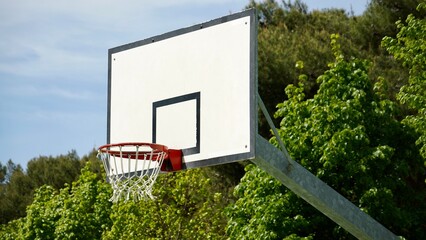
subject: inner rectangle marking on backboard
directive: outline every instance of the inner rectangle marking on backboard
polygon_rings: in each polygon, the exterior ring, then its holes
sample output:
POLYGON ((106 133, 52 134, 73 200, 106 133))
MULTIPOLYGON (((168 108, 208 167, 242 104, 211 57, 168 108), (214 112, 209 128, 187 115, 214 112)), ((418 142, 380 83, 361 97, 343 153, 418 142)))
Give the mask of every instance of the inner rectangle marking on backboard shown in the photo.
POLYGON ((155 143, 164 144, 171 148, 175 148, 182 149, 184 156, 200 153, 200 92, 196 92, 194 93, 188 94, 153 102, 152 121, 152 142, 155 143), (175 120, 179 118, 179 122, 175 120))

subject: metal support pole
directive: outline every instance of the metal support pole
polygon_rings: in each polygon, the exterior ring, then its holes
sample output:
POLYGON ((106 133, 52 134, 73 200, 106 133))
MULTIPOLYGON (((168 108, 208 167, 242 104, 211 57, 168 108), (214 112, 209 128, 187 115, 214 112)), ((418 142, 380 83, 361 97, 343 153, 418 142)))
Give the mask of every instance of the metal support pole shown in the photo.
POLYGON ((258 134, 256 138, 256 157, 252 161, 261 168, 277 179, 288 188, 331 219, 353 235, 359 239, 400 239, 387 229, 333 189, 299 164, 291 159, 284 146, 259 95, 258 100, 260 106, 278 141, 280 146, 283 151, 279 150, 258 134))

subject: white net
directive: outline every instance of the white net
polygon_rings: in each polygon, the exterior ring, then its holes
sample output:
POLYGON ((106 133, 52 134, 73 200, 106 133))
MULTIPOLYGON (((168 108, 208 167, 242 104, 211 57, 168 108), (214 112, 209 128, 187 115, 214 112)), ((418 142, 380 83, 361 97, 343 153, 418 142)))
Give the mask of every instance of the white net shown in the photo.
MULTIPOLYGON (((98 157, 103 163, 107 176, 107 180, 111 185, 113 189, 113 195, 109 201, 116 202, 122 200, 126 201, 131 200, 137 201, 148 198, 153 199, 152 188, 155 182, 167 153, 164 149, 153 148, 152 144, 136 143, 129 143, 125 144, 107 145, 100 148, 98 152, 98 157)), ((154 145, 158 147, 160 145, 154 145)))

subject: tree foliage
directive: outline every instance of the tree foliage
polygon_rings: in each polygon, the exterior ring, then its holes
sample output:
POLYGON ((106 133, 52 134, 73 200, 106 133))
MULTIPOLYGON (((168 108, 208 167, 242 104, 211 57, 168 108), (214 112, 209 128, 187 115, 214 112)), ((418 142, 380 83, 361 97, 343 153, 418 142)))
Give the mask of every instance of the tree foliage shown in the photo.
MULTIPOLYGON (((300 201, 296 195, 286 189, 282 184, 262 170, 251 164, 246 167, 247 174, 241 179, 241 183, 235 188, 234 193, 238 200, 226 209, 229 221, 227 226, 226 231, 230 239, 297 239, 296 236, 302 239, 312 239, 313 230, 308 222, 302 214, 303 209, 314 210, 306 204, 293 204, 300 201)), ((332 222, 326 220, 327 224, 332 222)))
POLYGON ((0 223, 3 224, 20 217, 25 216, 25 210, 26 206, 30 204, 32 199, 33 188, 33 184, 31 180, 25 173, 21 166, 19 164, 17 165, 11 160, 9 160, 6 166, 1 169, 4 174, 3 180, 0 184, 0 223))
POLYGON ((360 34, 358 36, 358 44, 365 49, 371 50, 376 53, 381 52, 380 44, 383 37, 387 36, 394 37, 398 31, 397 27, 395 26, 395 22, 406 18, 410 14, 414 14, 421 17, 421 13, 416 11, 416 7, 424 0, 405 0, 401 1, 387 0, 372 0, 367 7, 367 8, 363 15, 359 18, 356 26, 357 30, 360 34))
POLYGON ((25 218, 21 218, 19 219, 13 220, 9 222, 6 224, 1 224, 0 227, 0 239, 8 240, 12 240, 23 239, 23 229, 25 218))
MULTIPOLYGON (((283 90, 288 84, 297 84, 300 72, 294 71, 295 64, 299 61, 305 62, 305 72, 308 78, 305 82, 305 91, 308 96, 312 96, 318 87, 315 79, 326 70, 327 63, 333 60, 328 41, 330 34, 337 33, 347 36, 351 36, 350 17, 342 10, 336 9, 308 12, 307 6, 300 1, 296 1, 292 3, 289 1, 280 4, 273 0, 261 2, 251 1, 248 7, 255 7, 258 11, 260 25, 258 31, 258 58, 259 70, 258 74, 259 84, 258 90, 264 101, 268 111, 273 112, 275 108, 276 103, 284 101, 285 97, 283 90)), ((359 54, 356 47, 352 44, 349 37, 342 40, 343 51, 349 55, 354 55, 359 54)), ((264 119, 260 119, 260 134, 266 137, 270 137, 269 132, 269 128, 264 119)))
POLYGON ((37 189, 32 204, 28 206, 26 217, 12 221, 0 230, 0 236, 3 239, 100 239, 111 223, 109 216, 111 212, 111 204, 108 200, 111 193, 111 187, 104 181, 97 179, 97 175, 89 171, 89 166, 86 166, 82 171, 79 179, 75 182, 71 186, 67 184, 59 191, 49 185, 45 185, 37 189))
POLYGON ((0 184, 2 184, 6 181, 7 177, 7 172, 8 174, 7 167, 8 166, 3 166, 3 165, 0 161, 0 184))
MULTIPOLYGON (((415 129, 419 136, 416 143, 420 146, 420 150, 426 164, 426 18, 416 18, 414 14, 410 14, 406 19, 405 24, 400 19, 397 23, 399 32, 395 38, 389 37, 385 37, 382 44, 396 59, 402 62, 403 66, 409 69, 409 75, 408 84, 402 87, 397 98, 415 112, 404 119, 403 123, 415 129)), ((418 6, 418 12, 426 14, 426 3, 423 3, 418 6)))
MULTIPOLYGON (((358 59, 345 60, 340 49, 337 35, 333 35, 331 45, 335 59, 334 63, 329 64, 330 69, 324 72, 317 80, 320 86, 313 99, 305 99, 304 84, 307 75, 301 75, 299 85, 289 85, 286 89, 288 100, 278 105, 278 109, 275 116, 281 119, 279 133, 291 156, 305 167, 362 209, 397 234, 420 239, 424 236, 422 221, 425 217, 426 204, 424 203, 425 189, 423 179, 425 172, 417 150, 413 144, 412 133, 396 120, 397 105, 380 94, 380 84, 376 84, 376 92, 368 74, 369 62, 358 59)), ((281 187, 279 183, 255 167, 250 167, 235 192, 238 199, 235 205, 229 213, 228 232, 234 239, 249 238, 277 239, 289 237, 313 237, 321 239, 340 238, 351 238, 348 234, 330 221, 288 190, 281 187)))
MULTIPOLYGON (((45 185, 36 190, 32 204, 27 207, 26 217, 12 221, 0 228, 0 238, 5 239, 127 239, 226 239, 225 228, 227 220, 223 209, 233 201, 232 190, 235 183, 231 181, 225 181, 215 168, 205 169, 194 169, 171 174, 160 175, 155 185, 154 192, 156 199, 137 202, 130 201, 113 204, 109 201, 113 190, 105 180, 105 176, 100 180, 89 162, 82 170, 78 180, 58 191, 53 186, 45 185)), ((236 167, 229 166, 232 170, 236 167)))
POLYGON ((53 187, 45 185, 37 190, 33 203, 28 207, 26 221, 24 227, 24 237, 27 239, 99 239, 109 222, 110 204, 108 200, 111 189, 106 183, 103 183, 96 179, 96 175, 90 172, 87 167, 82 170, 82 174, 77 182, 73 183, 72 187, 67 186, 58 192, 53 187))
POLYGON ((105 239, 180 239, 225 239, 226 237, 224 229, 227 221, 223 210, 230 202, 233 198, 230 190, 232 186, 224 184, 218 176, 214 176, 214 171, 206 169, 192 169, 185 171, 169 174, 159 176, 154 187, 153 193, 156 197, 155 201, 148 200, 135 203, 131 201, 114 205, 111 217, 113 224, 110 231, 105 235, 105 239))
POLYGON ((65 183, 71 184, 76 178, 79 174, 81 169, 81 165, 80 160, 75 150, 70 152, 66 155, 60 155, 55 157, 51 156, 42 156, 35 158, 28 162, 26 172, 28 176, 32 181, 35 187, 36 188, 41 186, 45 184, 52 186, 56 189, 59 189, 63 187, 65 183))
POLYGON ((65 155, 60 155, 55 157, 51 156, 47 157, 43 156, 29 160, 26 171, 19 165, 15 165, 12 160, 8 161, 7 166, 2 167, 2 173, 0 176, 4 174, 4 178, 0 187, 0 195, 2 200, 0 204, 0 219, 1 223, 6 223, 11 220, 25 216, 26 207, 32 202, 34 190, 41 186, 46 184, 52 186, 56 189, 60 189, 66 184, 71 184, 78 177, 82 165, 83 165, 75 151, 71 151, 65 155))
POLYGON ((380 76, 384 77, 388 87, 387 91, 390 98, 394 100, 394 95, 396 95, 401 87, 407 83, 408 77, 408 71, 403 67, 393 58, 389 57, 388 53, 380 47, 383 36, 394 37, 398 34, 398 29, 394 22, 406 19, 409 13, 419 17, 423 14, 416 11, 416 6, 425 0, 405 0, 401 1, 387 0, 372 0, 368 5, 366 11, 360 16, 354 16, 353 21, 351 34, 354 44, 359 48, 360 52, 364 52, 362 57, 370 60, 373 64, 369 71, 373 81, 380 76))

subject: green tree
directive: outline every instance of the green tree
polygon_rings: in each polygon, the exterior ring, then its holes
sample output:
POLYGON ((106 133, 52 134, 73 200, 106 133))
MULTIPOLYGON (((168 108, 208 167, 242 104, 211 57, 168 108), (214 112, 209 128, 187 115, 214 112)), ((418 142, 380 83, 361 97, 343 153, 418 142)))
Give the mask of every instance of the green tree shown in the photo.
POLYGON ((75 150, 71 150, 67 155, 51 156, 42 156, 33 159, 29 161, 27 165, 27 169, 26 173, 32 180, 34 184, 34 188, 37 188, 45 184, 52 186, 56 189, 64 187, 65 183, 71 184, 72 182, 76 180, 80 172, 81 168, 80 160, 75 150))
POLYGON ((105 171, 101 161, 99 160, 97 156, 98 152, 96 149, 92 149, 92 150, 89 154, 85 155, 81 158, 80 163, 82 166, 86 166, 88 162, 90 162, 89 165, 90 171, 97 174, 99 180, 103 179, 105 177, 104 174, 105 171))
POLYGON ((5 182, 7 177, 7 166, 3 166, 3 165, 0 161, 0 183, 2 186, 5 182))
POLYGON ((238 200, 227 208, 226 211, 229 219, 226 231, 230 239, 285 239, 297 233, 297 236, 304 236, 309 240, 311 237, 313 230, 308 228, 309 224, 301 214, 304 209, 312 210, 309 206, 305 206, 300 204, 292 204, 299 201, 297 196, 288 191, 283 185, 265 172, 251 164, 246 167, 247 174, 241 179, 241 183, 235 188, 234 193, 238 200))
POLYGON ((370 50, 378 53, 381 51, 380 44, 383 37, 388 36, 394 37, 398 31, 395 25, 395 22, 406 18, 410 14, 414 14, 418 16, 422 15, 416 12, 416 6, 424 0, 405 0, 401 1, 387 0, 373 0, 369 2, 366 10, 361 17, 357 18, 357 23, 355 27, 360 34, 358 34, 357 43, 365 50, 370 50))
POLYGON ((2 200, 0 204, 0 223, 6 223, 11 220, 25 216, 26 207, 32 202, 34 190, 45 184, 51 185, 56 189, 62 188, 66 183, 71 184, 79 176, 81 168, 81 162, 75 150, 74 150, 65 155, 61 155, 54 157, 50 156, 48 157, 42 156, 31 159, 28 163, 26 172, 20 165, 16 165, 12 160, 9 160, 6 166, 0 166, 0 175, 1 179, 0 188, 0 195, 2 200))
MULTIPOLYGON (((108 202, 112 192, 110 185, 103 180, 98 180, 97 175, 89 170, 91 165, 89 163, 82 171, 82 173, 77 181, 73 183, 69 197, 64 199, 64 205, 61 213, 61 217, 58 221, 55 231, 56 239, 100 239, 102 235, 111 225, 111 221, 109 217, 111 213, 111 202, 108 202)), ((67 190, 66 189, 62 189, 61 193, 67 190)))
POLYGON ((239 179, 239 165, 230 165, 210 168, 196 169, 161 175, 157 180, 154 191, 156 199, 137 202, 130 201, 113 204, 109 201, 112 191, 110 185, 105 182, 105 174, 100 181, 97 173, 92 172, 91 163, 88 161, 77 181, 58 190, 46 184, 35 191, 33 203, 28 206, 26 217, 9 222, 0 228, 0 238, 5 239, 126 239, 132 238, 179 239, 226 239, 225 228, 227 220, 223 209, 233 201, 232 192, 233 187, 239 179), (225 173, 219 174, 222 169, 226 169, 225 173), (230 177, 225 178, 229 173, 230 177))
MULTIPOLYGON (((353 20, 351 35, 355 44, 364 52, 363 58, 369 59, 373 64, 370 70, 370 75, 374 81, 379 76, 383 76, 388 85, 387 93, 391 99, 395 99, 395 96, 403 85, 407 84, 408 77, 408 73, 407 69, 403 67, 382 48, 380 46, 383 36, 396 37, 398 30, 394 22, 405 19, 410 14, 420 17, 423 14, 415 10, 417 5, 424 0, 406 0, 402 1, 386 0, 371 0, 365 12, 360 16, 354 17, 353 20)), ((401 115, 405 114, 404 110, 401 115)))
POLYGON ((421 154, 425 160, 426 167, 426 18, 424 17, 426 12, 426 3, 422 3, 417 8, 419 13, 422 13, 423 18, 416 18, 414 14, 410 14, 405 21, 405 25, 400 19, 396 24, 399 31, 396 38, 390 37, 385 37, 382 43, 383 47, 406 67, 409 71, 408 83, 401 88, 397 99, 408 106, 412 110, 412 114, 406 117, 402 122, 416 130, 419 136, 416 142, 419 145, 421 154))
MULTIPOLYGON (((426 204, 424 203, 425 189, 423 181, 419 182, 424 176, 424 167, 415 148, 413 134, 396 120, 397 105, 383 97, 381 85, 377 84, 374 91, 368 72, 370 64, 366 60, 355 59, 345 60, 337 42, 338 38, 334 34, 331 45, 335 60, 317 80, 320 86, 314 98, 305 99, 304 86, 307 76, 301 75, 299 85, 289 85, 286 89, 288 100, 278 105, 278 109, 275 116, 281 119, 279 133, 293 159, 297 161, 366 212, 397 234, 416 239, 425 238, 422 222, 425 217, 426 204)), ((351 238, 349 234, 334 224, 326 217, 311 207, 258 168, 249 167, 245 176, 234 192, 238 199, 228 212, 229 220, 227 230, 232 239, 258 239, 277 239, 302 237, 324 239, 338 238, 342 239, 351 238)))
POLYGON ((84 156, 80 159, 74 149, 67 154, 55 156, 40 156, 29 161, 25 172, 20 165, 17 165, 10 159, 5 166, 0 164, 0 197, 3 201, 0 201, 0 223, 4 224, 14 219, 25 216, 26 207, 32 202, 34 190, 46 184, 51 186, 58 190, 68 184, 69 185, 79 177, 81 169, 89 162, 90 170, 96 174, 98 180, 103 179, 102 173, 104 172, 103 168, 100 162, 96 157, 97 151, 93 150, 87 155, 84 156))
POLYGON ((12 240, 23 239, 23 229, 25 218, 18 218, 20 219, 13 220, 9 222, 6 224, 1 224, 0 227, 0 239, 5 240, 12 240))
POLYGON ((31 180, 25 173, 20 165, 16 165, 12 160, 9 160, 6 167, 6 171, 5 178, 4 182, 0 184, 0 223, 3 224, 8 222, 14 219, 25 216, 25 209, 27 205, 31 203, 32 199, 33 189, 33 184, 31 180))
POLYGON ((97 180, 97 175, 89 171, 90 165, 83 168, 79 179, 70 186, 63 187, 59 193, 52 186, 43 186, 36 191, 35 197, 33 203, 28 207, 26 220, 24 227, 25 239, 100 239, 103 233, 110 227, 111 223, 109 216, 111 212, 111 204, 108 200, 111 194, 111 187, 104 181, 97 180))
MULTIPOLYGON (((52 186, 44 185, 35 191, 34 198, 32 204, 28 206, 27 211, 27 215, 24 219, 24 234, 19 238, 32 239, 55 239, 55 234, 54 236, 57 221, 60 219, 63 206, 64 194, 67 195, 66 191, 62 192, 63 195, 59 196, 57 191, 52 186)), ((67 187, 66 190, 70 190, 67 187)))
POLYGON ((226 237, 224 230, 227 220, 222 210, 232 201, 230 186, 225 184, 216 174, 212 169, 205 168, 203 169, 194 169, 168 174, 164 174, 159 176, 154 187, 153 194, 157 199, 137 202, 130 201, 114 205, 111 217, 113 224, 110 231, 104 235, 104 239, 127 239, 131 238, 136 239, 225 239, 226 237))
MULTIPOLYGON (((339 33, 346 36, 351 36, 352 34, 350 17, 343 10, 335 9, 330 9, 323 11, 318 11, 308 12, 307 6, 300 1, 290 2, 284 2, 280 5, 275 0, 269 0, 262 2, 251 1, 248 7, 254 7, 258 10, 260 25, 258 31, 258 59, 259 69, 258 73, 259 85, 259 93, 262 97, 269 112, 275 111, 276 103, 284 101, 285 97, 283 90, 288 84, 298 84, 298 71, 294 71, 294 67, 299 60, 305 63, 305 72, 308 78, 305 82, 305 93, 310 97, 312 97, 319 85, 314 80, 326 70, 327 63, 333 60, 328 41, 330 34, 335 33, 339 33)), ((343 48, 346 54, 351 55, 359 56, 358 49, 351 41, 349 37, 342 41, 343 48)), ((259 131, 262 136, 270 137, 270 132, 265 120, 261 118, 259 131)))

